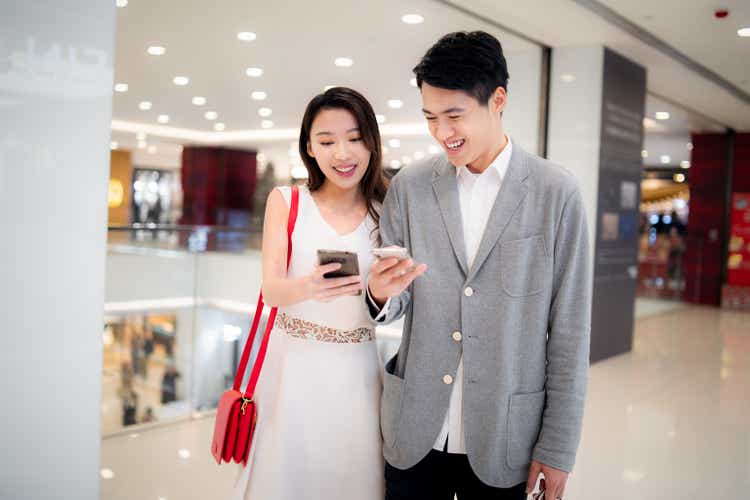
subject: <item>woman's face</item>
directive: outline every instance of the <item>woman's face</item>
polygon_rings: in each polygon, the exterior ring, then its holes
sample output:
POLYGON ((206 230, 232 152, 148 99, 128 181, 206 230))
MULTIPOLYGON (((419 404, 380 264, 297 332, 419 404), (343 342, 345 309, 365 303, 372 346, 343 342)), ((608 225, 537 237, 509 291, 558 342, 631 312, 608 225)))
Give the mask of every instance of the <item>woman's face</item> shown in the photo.
POLYGON ((367 171, 369 165, 371 154, 362 138, 357 121, 353 114, 343 109, 323 109, 317 115, 312 123, 309 141, 307 147, 308 154, 316 160, 327 180, 342 189, 351 189, 357 187, 367 171))

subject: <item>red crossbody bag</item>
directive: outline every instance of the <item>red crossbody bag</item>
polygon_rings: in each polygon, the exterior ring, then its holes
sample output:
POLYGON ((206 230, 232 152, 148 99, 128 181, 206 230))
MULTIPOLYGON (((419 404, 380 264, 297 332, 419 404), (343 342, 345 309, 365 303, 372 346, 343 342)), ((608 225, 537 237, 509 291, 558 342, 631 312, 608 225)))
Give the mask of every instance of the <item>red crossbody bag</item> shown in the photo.
MULTIPOLYGON (((218 405, 211 448, 211 452, 217 463, 234 461, 246 466, 257 421, 257 408, 254 399, 254 393, 265 356, 270 335, 277 313, 277 307, 271 309, 259 350, 244 395, 240 389, 264 306, 263 296, 261 290, 254 318, 235 377, 232 389, 224 392, 218 405)), ((292 237, 299 207, 299 192, 297 187, 293 185, 287 229, 288 237, 287 264, 288 269, 292 253, 292 237)))

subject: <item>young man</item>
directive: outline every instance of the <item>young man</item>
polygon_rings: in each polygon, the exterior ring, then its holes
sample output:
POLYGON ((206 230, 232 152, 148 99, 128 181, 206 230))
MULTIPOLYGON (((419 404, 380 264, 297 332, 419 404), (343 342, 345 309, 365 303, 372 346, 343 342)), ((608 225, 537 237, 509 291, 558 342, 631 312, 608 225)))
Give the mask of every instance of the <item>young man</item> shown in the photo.
POLYGON ((446 153, 405 168, 393 180, 384 204, 380 225, 383 244, 407 247, 414 260, 382 259, 374 265, 369 276, 367 300, 374 319, 386 324, 406 314, 402 341, 397 355, 387 362, 381 411, 387 499, 484 499, 524 499, 542 472, 546 480, 546 500, 561 498, 579 443, 589 358, 590 306, 590 258, 583 204, 575 179, 569 172, 527 152, 506 136, 501 115, 506 105, 508 73, 500 42, 485 32, 447 34, 430 49, 414 69, 430 131, 446 153))

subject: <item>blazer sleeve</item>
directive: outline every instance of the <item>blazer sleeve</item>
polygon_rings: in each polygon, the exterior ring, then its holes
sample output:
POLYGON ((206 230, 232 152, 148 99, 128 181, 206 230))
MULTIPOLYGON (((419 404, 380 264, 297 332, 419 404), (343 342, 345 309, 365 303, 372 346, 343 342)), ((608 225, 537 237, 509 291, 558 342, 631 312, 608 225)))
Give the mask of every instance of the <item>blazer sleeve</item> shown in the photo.
POLYGON ((574 466, 576 452, 580 441, 585 395, 588 377, 592 293, 590 251, 584 206, 579 190, 576 186, 563 205, 554 246, 553 285, 548 330, 547 348, 546 401, 540 434, 533 452, 533 459, 551 467, 570 472, 574 466))
MULTIPOLYGON (((380 234, 383 247, 394 245, 404 247, 405 235, 405 215, 402 211, 398 192, 400 180, 397 174, 393 179, 384 200, 380 220, 380 234)), ((390 298, 384 308, 380 309, 369 300, 369 293, 364 294, 371 320, 379 324, 388 324, 399 319, 404 315, 411 300, 411 294, 408 288, 398 296, 390 298)))

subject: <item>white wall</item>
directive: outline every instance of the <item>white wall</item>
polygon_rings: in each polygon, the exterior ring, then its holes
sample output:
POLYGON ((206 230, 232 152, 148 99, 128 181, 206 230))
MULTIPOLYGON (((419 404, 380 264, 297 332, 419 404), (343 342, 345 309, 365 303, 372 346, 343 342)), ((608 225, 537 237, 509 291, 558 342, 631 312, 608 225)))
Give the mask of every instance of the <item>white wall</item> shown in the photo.
POLYGON ((3 0, 0 4, 0 208, 0 397, 3 406, 0 416, 0 498, 93 500, 99 498, 100 410, 102 375, 102 322, 113 57, 115 25, 115 1, 88 0, 3 0))

